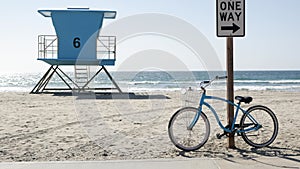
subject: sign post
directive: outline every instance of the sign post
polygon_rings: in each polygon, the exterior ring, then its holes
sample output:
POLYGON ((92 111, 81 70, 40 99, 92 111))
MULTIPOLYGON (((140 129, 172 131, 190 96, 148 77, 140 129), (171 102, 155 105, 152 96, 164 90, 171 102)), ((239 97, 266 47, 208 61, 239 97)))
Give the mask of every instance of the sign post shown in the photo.
MULTIPOLYGON (((217 37, 227 37, 226 41, 227 59, 227 99, 232 102, 234 101, 234 77, 233 46, 233 37, 245 37, 245 0, 217 0, 216 6, 217 10, 217 37)), ((231 104, 227 104, 227 121, 229 126, 231 126, 234 118, 234 108, 231 104)), ((228 148, 235 148, 234 133, 231 133, 228 138, 228 148)))
MULTIPOLYGON (((231 101, 232 103, 234 100, 234 71, 233 52, 233 38, 231 37, 227 37, 226 41, 227 45, 227 100, 231 101)), ((227 121, 230 127, 232 124, 234 117, 234 108, 232 105, 228 104, 227 105, 227 121)), ((231 133, 228 138, 228 148, 235 148, 234 136, 234 132, 233 134, 231 133)))

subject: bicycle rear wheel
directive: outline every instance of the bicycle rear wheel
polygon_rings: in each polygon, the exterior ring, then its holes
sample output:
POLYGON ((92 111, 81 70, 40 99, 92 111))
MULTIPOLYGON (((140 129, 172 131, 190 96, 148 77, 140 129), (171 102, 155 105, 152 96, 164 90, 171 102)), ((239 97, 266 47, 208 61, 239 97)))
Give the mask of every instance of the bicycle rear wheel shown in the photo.
POLYGON ((276 139, 278 132, 278 121, 274 113, 268 108, 264 106, 256 106, 250 107, 247 111, 248 113, 242 116, 240 124, 243 130, 247 130, 247 129, 255 127, 259 124, 261 126, 257 130, 241 133, 241 135, 244 141, 248 144, 252 146, 257 148, 261 148, 269 145, 276 139), (258 124, 257 124, 252 120, 250 119, 255 119, 255 120, 258 124))
POLYGON ((197 108, 190 107, 186 107, 177 111, 171 118, 169 122, 168 129, 169 136, 173 144, 178 148, 185 151, 193 151, 198 149, 204 145, 207 141, 209 137, 210 131, 210 125, 208 120, 205 114, 202 112, 197 122, 192 129, 189 129, 189 127, 192 122, 195 118, 198 112, 197 108))

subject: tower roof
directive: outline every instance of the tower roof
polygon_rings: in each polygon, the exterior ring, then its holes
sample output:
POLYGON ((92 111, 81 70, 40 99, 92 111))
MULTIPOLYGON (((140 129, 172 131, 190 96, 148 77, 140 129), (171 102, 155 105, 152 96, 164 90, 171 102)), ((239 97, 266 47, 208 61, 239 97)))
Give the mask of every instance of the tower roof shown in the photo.
POLYGON ((104 10, 96 10, 92 9, 92 10, 88 8, 84 7, 86 8, 79 7, 81 8, 75 7, 71 8, 63 9, 44 9, 38 10, 39 13, 45 17, 50 17, 52 16, 52 12, 57 12, 61 11, 66 12, 97 12, 104 13, 104 18, 107 19, 115 19, 116 17, 116 13, 117 13, 116 11, 104 10))

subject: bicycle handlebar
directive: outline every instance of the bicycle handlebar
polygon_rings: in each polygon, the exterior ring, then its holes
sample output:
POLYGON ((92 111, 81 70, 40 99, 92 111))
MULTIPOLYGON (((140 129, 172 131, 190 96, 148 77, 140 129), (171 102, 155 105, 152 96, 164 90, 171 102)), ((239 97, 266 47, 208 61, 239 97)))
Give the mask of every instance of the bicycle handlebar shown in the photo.
POLYGON ((218 80, 228 79, 227 78, 227 76, 219 76, 221 77, 217 76, 213 79, 211 80, 202 81, 200 84, 201 87, 204 91, 206 87, 210 85, 213 81, 218 80), (204 87, 203 84, 206 84, 204 87))
POLYGON ((227 79, 227 76, 220 76, 222 77, 216 76, 216 78, 214 79, 218 80, 227 79))

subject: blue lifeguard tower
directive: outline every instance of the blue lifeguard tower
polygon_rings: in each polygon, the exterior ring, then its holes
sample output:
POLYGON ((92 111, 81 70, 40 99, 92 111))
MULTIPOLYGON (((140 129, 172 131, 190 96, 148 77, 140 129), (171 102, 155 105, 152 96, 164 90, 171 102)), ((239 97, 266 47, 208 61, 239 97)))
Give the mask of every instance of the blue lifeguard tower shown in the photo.
POLYGON ((53 25, 57 35, 38 35, 38 59, 51 65, 48 70, 33 89, 30 93, 43 93, 44 91, 55 90, 78 90, 80 91, 90 89, 88 86, 93 79, 103 70, 112 82, 115 88, 93 88, 93 90, 118 90, 118 92, 123 93, 119 87, 107 70, 104 66, 111 66, 115 65, 116 57, 116 36, 99 36, 104 19, 115 19, 116 15, 116 11, 92 10, 88 8, 66 8, 68 9, 52 10, 38 10, 39 13, 45 17, 51 17, 53 25), (67 88, 47 88, 48 83, 55 73, 66 84, 67 88), (70 78, 67 74, 60 69, 60 66, 74 66, 74 78, 70 78), (100 66, 99 70, 94 75, 90 75, 89 66, 100 66))

